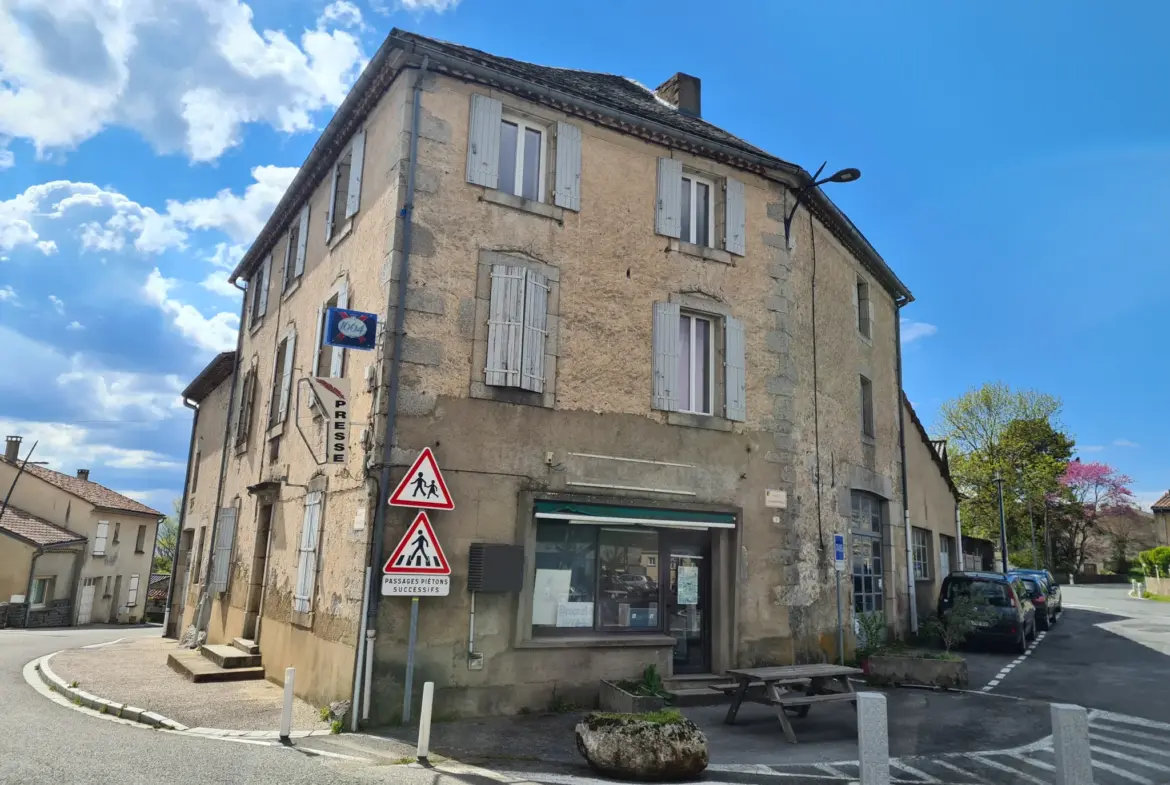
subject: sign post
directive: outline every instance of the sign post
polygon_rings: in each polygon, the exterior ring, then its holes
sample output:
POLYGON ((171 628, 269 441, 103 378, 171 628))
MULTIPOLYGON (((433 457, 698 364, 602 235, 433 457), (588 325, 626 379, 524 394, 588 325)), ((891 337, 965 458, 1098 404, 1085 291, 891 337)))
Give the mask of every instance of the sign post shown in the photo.
POLYGON ((836 580, 837 628, 837 644, 839 664, 844 665, 843 624, 843 615, 841 585, 841 577, 845 569, 845 538, 844 534, 836 533, 834 537, 834 564, 836 580))

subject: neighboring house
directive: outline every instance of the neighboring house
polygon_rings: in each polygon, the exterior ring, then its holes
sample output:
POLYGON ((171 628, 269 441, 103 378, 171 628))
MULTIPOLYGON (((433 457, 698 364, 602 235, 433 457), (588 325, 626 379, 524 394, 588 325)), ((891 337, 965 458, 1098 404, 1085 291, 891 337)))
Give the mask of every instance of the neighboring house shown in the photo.
POLYGON ((1159 546, 1170 546, 1170 491, 1168 491, 1154 503, 1151 508, 1154 518, 1154 535, 1159 546))
POLYGON ((9 504, 0 517, 0 603, 7 603, 6 619, 0 619, 0 626, 22 627, 66 626, 70 624, 76 578, 85 552, 86 539, 79 535, 9 504))
POLYGON ((965 569, 959 555, 958 507, 961 496, 951 477, 945 441, 931 439, 907 397, 903 394, 903 405, 907 424, 905 433, 909 504, 911 519, 910 547, 908 552, 904 527, 893 538, 900 585, 907 586, 907 564, 911 565, 917 616, 919 625, 936 611, 941 582, 950 572, 965 569))
POLYGON ((666 676, 710 676, 744 663, 818 661, 833 656, 837 618, 832 576, 832 532, 850 530, 853 607, 898 618, 894 566, 886 556, 902 523, 898 311, 912 296, 862 235, 819 189, 805 190, 787 243, 783 220, 810 174, 702 120, 699 79, 678 73, 654 92, 620 76, 532 65, 394 30, 358 80, 230 280, 247 279, 234 376, 187 391, 200 414, 192 437, 201 457, 189 474, 185 538, 207 530, 194 560, 183 617, 197 620, 210 642, 255 641, 271 679, 295 665, 297 694, 319 705, 354 695, 354 677, 372 673, 371 721, 393 721, 401 705, 411 600, 366 593, 374 527, 386 514, 380 559, 384 561, 415 515, 381 506, 380 469, 396 484, 422 447, 433 448, 457 506, 430 516, 453 570, 450 596, 422 599, 414 684, 435 681, 437 712, 484 715, 547 706, 555 693, 590 702, 601 679, 633 677, 652 663, 666 676), (512 592, 469 593, 469 553, 477 542, 518 547, 523 570, 512 592), (307 380, 330 376, 349 389, 348 457, 334 460, 307 380), (325 346, 323 323, 330 306, 377 313, 382 321, 373 352, 325 346), (400 380, 394 396, 393 450, 385 443, 391 376, 400 380), (413 102, 419 102, 416 166, 411 163, 413 102), (226 436, 228 455, 222 474, 209 465, 226 436), (231 426, 224 430, 225 395, 231 397, 231 426))
POLYGON ((171 580, 171 574, 151 574, 148 586, 143 620, 155 623, 160 623, 164 621, 171 580))
MULTIPOLYGON (((142 619, 145 604, 146 586, 152 567, 154 545, 161 513, 149 507, 90 480, 88 470, 78 470, 76 476, 64 474, 30 462, 13 486, 21 465, 19 456, 21 437, 8 436, 4 458, 0 460, 0 488, 13 487, 9 506, 75 535, 86 544, 79 566, 69 577, 66 586, 54 580, 53 597, 74 598, 66 624, 111 623, 133 623, 142 619)), ((39 558, 35 570, 43 569, 39 558)))

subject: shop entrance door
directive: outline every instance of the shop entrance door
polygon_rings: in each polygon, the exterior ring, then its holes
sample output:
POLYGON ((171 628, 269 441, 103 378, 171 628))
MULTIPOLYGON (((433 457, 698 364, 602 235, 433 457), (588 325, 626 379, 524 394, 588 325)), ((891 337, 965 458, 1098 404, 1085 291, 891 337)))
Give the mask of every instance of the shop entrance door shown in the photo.
POLYGON ((673 670, 675 674, 710 673, 710 583, 711 561, 710 535, 708 531, 667 530, 664 534, 664 556, 668 558, 669 580, 667 591, 668 632, 676 641, 673 656, 673 670))

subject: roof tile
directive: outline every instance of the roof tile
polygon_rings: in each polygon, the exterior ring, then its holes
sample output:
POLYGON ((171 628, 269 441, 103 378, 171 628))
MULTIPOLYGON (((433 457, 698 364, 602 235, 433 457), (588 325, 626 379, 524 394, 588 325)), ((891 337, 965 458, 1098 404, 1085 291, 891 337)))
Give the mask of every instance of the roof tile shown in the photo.
POLYGON ((48 546, 76 542, 84 542, 86 538, 76 533, 58 526, 18 508, 8 505, 0 519, 0 528, 17 536, 33 542, 39 546, 48 546))
POLYGON ((23 471, 37 477, 100 508, 161 517, 162 513, 148 506, 97 483, 33 464, 28 464, 23 471))
POLYGON ((1170 491, 1168 491, 1152 505, 1152 510, 1165 511, 1170 511, 1170 491))

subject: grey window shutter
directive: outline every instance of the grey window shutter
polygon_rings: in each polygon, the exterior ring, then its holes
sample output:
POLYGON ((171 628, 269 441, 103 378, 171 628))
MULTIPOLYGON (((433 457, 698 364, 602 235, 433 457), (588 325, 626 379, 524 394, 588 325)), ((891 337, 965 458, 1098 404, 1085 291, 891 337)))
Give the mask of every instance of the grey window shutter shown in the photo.
POLYGON ((349 177, 347 201, 345 215, 347 219, 358 213, 360 206, 360 199, 365 140, 366 135, 364 129, 357 132, 352 139, 351 153, 351 165, 349 177))
POLYGON ((726 317, 725 325, 725 415, 728 420, 746 421, 746 364, 744 328, 742 320, 726 317))
POLYGON ((259 277, 259 284, 261 288, 256 315, 258 317, 263 317, 266 313, 271 266, 272 266, 272 254, 270 253, 263 264, 261 273, 259 277))
POLYGON ((556 177, 554 201, 557 206, 576 211, 580 210, 581 149, 582 137, 580 127, 559 121, 557 127, 556 177))
POLYGON ((295 274, 298 278, 303 274, 304 270, 308 236, 309 222, 309 205, 305 204, 300 213, 299 220, 298 239, 298 243, 295 251, 296 255, 295 262, 295 274))
POLYGON ((323 497, 322 491, 312 491, 305 497, 303 521, 298 556, 297 582, 294 594, 294 611, 305 613, 311 609, 315 583, 317 559, 317 548, 323 497))
MULTIPOLYGON (((332 346, 330 373, 330 377, 341 377, 343 374, 345 350, 343 347, 332 346)), ((348 308, 348 284, 346 280, 338 293, 337 307, 343 309, 348 308)))
POLYGON ((502 111, 502 102, 480 94, 473 94, 471 102, 469 137, 466 173, 467 182, 494 189, 498 187, 498 174, 500 147, 500 127, 502 111))
POLYGON ((527 271, 522 354, 521 388, 540 393, 544 392, 545 384, 545 353, 547 330, 547 306, 550 286, 547 277, 537 271, 527 271))
POLYGON ((746 223, 745 194, 744 183, 733 178, 726 178, 725 208, 725 220, 726 234, 725 245, 728 252, 742 256, 746 255, 746 223))
POLYGON ((211 586, 212 591, 217 593, 226 591, 229 574, 232 549, 234 540, 237 511, 235 507, 224 507, 220 509, 214 554, 212 563, 213 571, 211 586))
POLYGON ((324 331, 327 314, 327 306, 323 302, 319 307, 315 339, 313 345, 312 374, 315 378, 321 375, 320 360, 320 351, 325 339, 324 331))
POLYGON ((668 411, 675 411, 678 407, 678 401, 675 389, 678 379, 679 355, 680 351, 679 340, 680 307, 676 304, 663 302, 654 303, 654 312, 652 338, 653 346, 653 408, 668 411))
POLYGON ((682 162, 669 158, 658 158, 657 201, 655 230, 658 234, 676 238, 681 237, 681 192, 682 162))
POLYGON ((335 215, 337 190, 338 170, 336 161, 332 168, 332 174, 329 195, 329 204, 325 227, 325 240, 327 244, 331 240, 335 215))
POLYGON ((526 281, 526 268, 518 266, 493 265, 491 271, 491 290, 488 327, 487 365, 485 369, 485 384, 497 386, 520 387, 524 312, 524 292, 526 281))
POLYGON ((286 343, 279 409, 278 422, 282 422, 286 419, 293 379, 296 335, 294 330, 289 336, 286 343))

